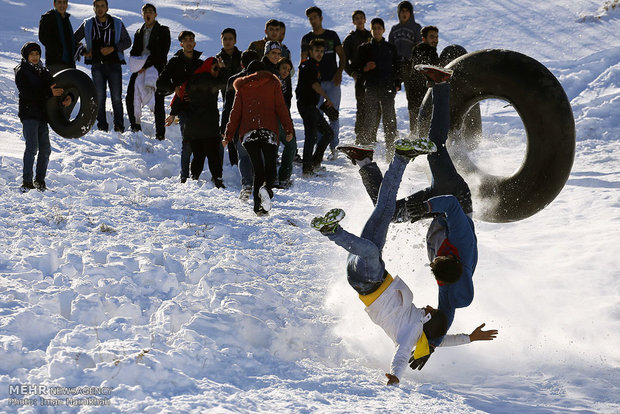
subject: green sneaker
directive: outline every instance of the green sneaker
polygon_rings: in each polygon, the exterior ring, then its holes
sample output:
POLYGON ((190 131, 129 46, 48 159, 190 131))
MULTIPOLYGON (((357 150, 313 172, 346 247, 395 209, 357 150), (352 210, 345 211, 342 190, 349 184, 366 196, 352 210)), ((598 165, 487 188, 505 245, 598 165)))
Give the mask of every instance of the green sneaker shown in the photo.
POLYGON ((423 138, 412 140, 406 138, 395 140, 395 153, 412 159, 420 155, 426 154, 433 153, 437 151, 436 145, 431 141, 429 139, 423 138))
POLYGON ((323 216, 315 217, 311 222, 311 226, 315 229, 320 231, 321 233, 326 234, 334 233, 338 227, 339 223, 345 216, 344 210, 338 208, 334 208, 329 211, 323 216))

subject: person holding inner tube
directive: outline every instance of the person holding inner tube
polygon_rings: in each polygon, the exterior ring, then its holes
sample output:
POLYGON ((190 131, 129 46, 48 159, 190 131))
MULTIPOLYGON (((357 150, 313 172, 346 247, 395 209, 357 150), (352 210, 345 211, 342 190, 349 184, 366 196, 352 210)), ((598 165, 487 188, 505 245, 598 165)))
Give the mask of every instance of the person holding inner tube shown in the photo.
MULTIPOLYGON (((24 44, 21 50, 22 59, 20 64, 15 69, 15 80, 19 93, 19 106, 18 115, 23 125, 23 132, 26 145, 23 160, 23 174, 22 191, 27 191, 36 188, 43 192, 46 188, 45 178, 51 150, 45 105, 48 99, 53 96, 60 97, 65 91, 61 88, 56 88, 51 73, 41 64, 41 48, 35 41, 24 44), (33 181, 33 170, 34 160, 37 153, 36 174, 33 181)), ((72 95, 68 95, 59 103, 66 107, 72 103, 72 95)))
MULTIPOLYGON (((469 306, 474 297, 473 276, 478 259, 477 240, 472 215, 471 193, 467 184, 457 171, 446 148, 446 143, 449 127, 449 100, 450 86, 448 82, 452 71, 428 65, 417 66, 428 79, 432 87, 433 101, 433 110, 429 138, 437 147, 437 151, 427 156, 432 175, 431 186, 395 203, 393 222, 415 221, 426 217, 433 218, 426 236, 427 248, 431 270, 439 286, 439 309, 446 315, 448 329, 454 318, 455 309, 469 306)), ((367 191, 375 205, 384 179, 376 163, 372 162, 373 150, 360 146, 350 145, 338 147, 352 162, 360 167, 360 175, 367 191)), ((441 344, 442 336, 430 340, 430 353, 420 358, 412 357, 411 364, 412 369, 422 369, 435 347, 441 344)))
POLYGON ((131 46, 131 39, 121 19, 108 14, 108 0, 93 0, 93 7, 96 16, 84 20, 75 33, 75 41, 79 42, 84 38, 86 43, 84 56, 86 64, 91 64, 91 74, 97 91, 98 101, 98 110, 97 119, 98 129, 107 132, 109 127, 106 117, 105 103, 106 99, 106 83, 109 87, 111 96, 114 118, 114 132, 124 132, 122 96, 122 72, 121 65, 126 63, 123 52, 131 46))
MULTIPOLYGON (((464 334, 444 336, 449 326, 447 316, 444 311, 427 306, 423 308, 417 308, 413 302, 413 294, 405 282, 398 276, 392 277, 388 272, 382 257, 382 251, 385 244, 388 228, 395 211, 397 192, 405 169, 409 161, 422 154, 432 154, 436 149, 435 143, 427 139, 412 140, 400 139, 395 142, 395 155, 382 181, 375 207, 360 236, 356 236, 341 228, 339 222, 346 216, 342 209, 333 209, 321 217, 316 217, 311 221, 311 226, 348 251, 347 268, 347 279, 352 288, 356 290, 365 306, 365 310, 373 322, 381 327, 396 345, 395 353, 391 361, 390 372, 385 374, 388 380, 387 385, 396 385, 412 354, 419 359, 428 357, 433 348, 432 343, 442 339, 441 346, 459 345, 480 340, 493 340, 497 334, 496 330, 483 331, 484 324, 477 327, 470 335, 464 334)), ((449 283, 452 279, 443 281, 449 283)))

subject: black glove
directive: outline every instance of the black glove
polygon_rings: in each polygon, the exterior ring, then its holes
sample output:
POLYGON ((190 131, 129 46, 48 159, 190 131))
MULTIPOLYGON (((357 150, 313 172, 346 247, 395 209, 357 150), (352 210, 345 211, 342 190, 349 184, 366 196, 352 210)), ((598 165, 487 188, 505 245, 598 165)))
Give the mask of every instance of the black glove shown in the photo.
POLYGON ((415 359, 412 352, 411 356, 409 360, 410 367, 414 370, 421 370, 424 366, 434 351, 434 346, 430 345, 432 346, 429 346, 430 354, 424 356, 418 359, 415 359))
POLYGON ((424 217, 430 212, 430 208, 427 202, 421 202, 413 200, 407 200, 406 205, 407 213, 411 222, 417 221, 424 217))

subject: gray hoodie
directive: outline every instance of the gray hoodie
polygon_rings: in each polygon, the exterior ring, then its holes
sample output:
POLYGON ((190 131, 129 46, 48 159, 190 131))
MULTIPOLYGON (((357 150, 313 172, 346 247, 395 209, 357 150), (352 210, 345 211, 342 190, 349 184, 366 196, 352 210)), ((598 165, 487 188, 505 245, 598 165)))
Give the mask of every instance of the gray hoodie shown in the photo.
POLYGON ((388 41, 394 45, 396 49, 399 61, 406 61, 411 60, 413 48, 422 41, 421 30, 421 25, 415 22, 414 14, 412 14, 409 20, 405 24, 398 23, 392 27, 389 34, 388 41))

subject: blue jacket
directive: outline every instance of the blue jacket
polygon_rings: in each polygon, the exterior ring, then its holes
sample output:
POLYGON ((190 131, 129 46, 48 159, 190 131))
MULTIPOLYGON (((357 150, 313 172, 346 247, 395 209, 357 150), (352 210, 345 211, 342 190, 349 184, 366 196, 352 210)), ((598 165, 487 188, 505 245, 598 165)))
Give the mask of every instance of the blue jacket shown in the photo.
POLYGON ((447 316, 449 328, 453 321, 456 308, 466 307, 473 301, 474 290, 472 277, 478 260, 477 241, 473 221, 463 211, 456 197, 449 195, 441 195, 428 200, 432 213, 446 213, 435 218, 429 227, 427 235, 427 245, 429 260, 433 260, 438 254, 446 251, 457 254, 463 266, 463 272, 460 278, 455 284, 439 285, 439 309, 447 316))
POLYGON ((392 27, 389 34, 388 41, 393 44, 396 48, 399 59, 399 61, 407 61, 411 60, 413 48, 422 41, 421 33, 421 26, 417 23, 415 21, 413 14, 412 14, 410 19, 404 24, 399 23, 392 27))
MULTIPOLYGON (((125 65, 124 53, 122 52, 131 46, 131 39, 121 19, 107 14, 108 18, 112 19, 114 34, 114 46, 120 63, 125 65)), ((75 37, 75 41, 78 42, 85 38, 87 52, 88 51, 92 51, 92 41, 93 27, 96 17, 90 17, 92 18, 85 19, 80 27, 76 31, 74 35, 75 37)), ((90 64, 93 63, 85 59, 85 63, 90 64)))

